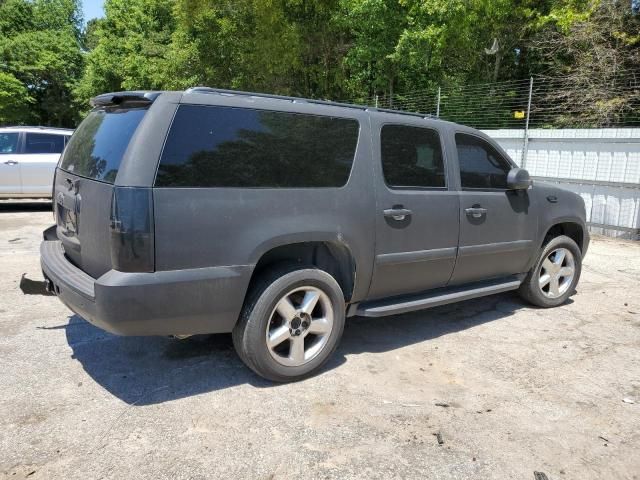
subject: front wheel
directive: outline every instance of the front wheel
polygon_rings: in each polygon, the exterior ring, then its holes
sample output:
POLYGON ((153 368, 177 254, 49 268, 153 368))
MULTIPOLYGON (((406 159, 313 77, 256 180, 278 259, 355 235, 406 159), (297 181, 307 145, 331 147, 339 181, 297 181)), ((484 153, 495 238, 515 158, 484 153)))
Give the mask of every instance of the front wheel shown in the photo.
POLYGON ((335 350, 342 335, 345 319, 345 304, 343 292, 334 278, 326 272, 312 267, 303 268, 290 266, 273 270, 262 276, 250 292, 233 335, 234 346, 243 362, 259 375, 270 380, 283 382, 299 380, 312 374, 324 364, 335 350))
POLYGON ((574 291, 581 275, 582 254, 577 244, 570 238, 566 236, 560 236, 554 238, 544 246, 538 260, 521 285, 519 292, 524 299, 537 306, 545 308, 553 307, 563 304, 574 291))

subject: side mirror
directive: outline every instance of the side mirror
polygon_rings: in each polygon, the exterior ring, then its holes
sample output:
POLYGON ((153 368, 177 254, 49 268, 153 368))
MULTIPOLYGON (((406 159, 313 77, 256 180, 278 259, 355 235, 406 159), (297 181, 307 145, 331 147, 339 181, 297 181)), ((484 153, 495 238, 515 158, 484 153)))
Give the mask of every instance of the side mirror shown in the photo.
POLYGON ((520 168, 516 167, 511 169, 508 173, 507 178, 507 188, 514 190, 525 190, 529 188, 533 183, 527 170, 520 168))

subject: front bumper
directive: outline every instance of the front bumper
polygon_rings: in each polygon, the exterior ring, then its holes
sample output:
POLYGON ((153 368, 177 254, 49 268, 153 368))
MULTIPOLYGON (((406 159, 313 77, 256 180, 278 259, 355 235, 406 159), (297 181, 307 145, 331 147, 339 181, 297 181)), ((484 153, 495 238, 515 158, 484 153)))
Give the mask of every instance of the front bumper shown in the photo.
POLYGON ((95 279, 71 263, 65 255, 61 242, 54 240, 44 240, 40 248, 42 270, 50 289, 73 311, 94 325, 109 332, 122 335, 184 335, 231 332, 240 313, 252 271, 251 266, 228 266, 146 273, 131 273, 112 270, 95 279))

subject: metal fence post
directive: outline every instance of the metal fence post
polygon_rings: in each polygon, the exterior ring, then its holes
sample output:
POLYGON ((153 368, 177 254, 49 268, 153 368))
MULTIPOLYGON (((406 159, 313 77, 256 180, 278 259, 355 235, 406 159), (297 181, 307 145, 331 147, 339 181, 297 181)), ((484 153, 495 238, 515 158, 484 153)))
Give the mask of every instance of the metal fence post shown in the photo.
POLYGON ((437 102, 436 117, 439 118, 440 114, 440 110, 441 92, 441 88, 442 87, 438 86, 437 98, 437 102))
POLYGON ((526 168, 528 149, 528 135, 530 116, 531 104, 532 98, 533 80, 533 76, 531 76, 530 79, 527 110, 526 113, 526 119, 524 133, 523 149, 522 153, 521 166, 522 168, 526 168))
POLYGON ((375 107, 378 108, 378 98, 379 98, 377 94, 375 96, 375 107))

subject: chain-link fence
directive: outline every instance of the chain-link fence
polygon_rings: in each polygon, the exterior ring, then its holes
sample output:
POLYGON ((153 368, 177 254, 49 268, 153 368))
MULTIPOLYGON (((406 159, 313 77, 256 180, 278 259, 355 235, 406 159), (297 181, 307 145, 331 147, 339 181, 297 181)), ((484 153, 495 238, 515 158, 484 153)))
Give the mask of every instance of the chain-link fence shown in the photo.
POLYGON ((445 86, 416 91, 350 99, 349 103, 363 104, 375 107, 422 113, 481 129, 528 128, 603 128, 640 126, 640 72, 618 72, 609 78, 587 78, 534 76, 530 79, 460 86, 445 86))

